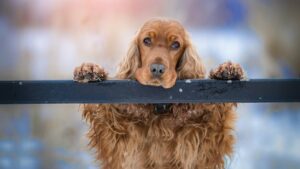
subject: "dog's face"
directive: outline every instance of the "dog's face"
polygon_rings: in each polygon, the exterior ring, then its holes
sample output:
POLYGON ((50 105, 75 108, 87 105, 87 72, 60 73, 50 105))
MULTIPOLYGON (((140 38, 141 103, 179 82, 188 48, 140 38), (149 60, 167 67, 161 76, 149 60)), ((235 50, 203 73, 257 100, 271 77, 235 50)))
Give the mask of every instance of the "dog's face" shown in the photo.
POLYGON ((172 21, 163 21, 160 20, 156 21, 151 21, 145 24, 141 29, 137 39, 137 43, 139 48, 140 56, 140 61, 141 63, 135 74, 136 79, 142 84, 147 85, 162 86, 165 88, 169 88, 173 86, 177 78, 177 68, 180 60, 184 52, 186 45, 185 32, 182 26, 178 22, 172 21))
POLYGON ((121 64, 119 72, 117 76, 119 78, 124 79, 128 78, 135 79, 140 83, 144 85, 160 86, 167 88, 173 87, 177 79, 198 78, 204 78, 204 69, 201 62, 188 37, 187 33, 181 24, 177 21, 164 19, 151 19, 142 26, 129 49, 128 54, 124 61, 121 64))

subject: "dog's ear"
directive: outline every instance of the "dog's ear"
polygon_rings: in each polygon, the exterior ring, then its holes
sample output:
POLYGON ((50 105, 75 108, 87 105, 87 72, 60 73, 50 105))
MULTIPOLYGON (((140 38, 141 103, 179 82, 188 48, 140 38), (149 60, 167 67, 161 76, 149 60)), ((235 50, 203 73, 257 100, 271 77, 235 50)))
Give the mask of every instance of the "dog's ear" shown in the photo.
POLYGON ((205 69, 201 60, 195 49, 189 40, 187 45, 186 46, 182 56, 181 57, 177 64, 177 71, 178 79, 194 79, 198 78, 201 79, 205 77, 205 69))
POLYGON ((134 78, 134 74, 137 69, 140 65, 141 63, 140 58, 140 54, 137 39, 136 37, 131 43, 128 50, 127 55, 122 61, 119 66, 118 72, 116 76, 120 79, 132 79, 134 78))

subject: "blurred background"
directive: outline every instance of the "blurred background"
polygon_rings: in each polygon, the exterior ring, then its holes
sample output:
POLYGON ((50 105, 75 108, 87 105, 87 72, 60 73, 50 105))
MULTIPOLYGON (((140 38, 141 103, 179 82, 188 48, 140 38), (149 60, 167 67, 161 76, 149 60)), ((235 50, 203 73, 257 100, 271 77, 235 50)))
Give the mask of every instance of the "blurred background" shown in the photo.
MULTIPOLYGON (((72 79, 73 68, 84 62, 94 62, 102 65, 113 77, 120 59, 125 55, 129 43, 137 30, 147 19, 158 16, 174 18, 180 21, 190 33, 193 41, 205 63, 208 70, 228 60, 240 63, 246 71, 249 78, 295 78, 300 76, 300 1, 292 0, 192 0, 188 1, 176 0, 154 0, 150 1, 132 0, 0 0, 0 80, 21 80, 72 79)), ((96 169, 98 165, 93 158, 94 152, 87 147, 88 141, 85 136, 88 127, 81 117, 78 105, 68 104, 66 105, 0 105, 0 169, 96 169)), ((300 165, 300 103, 288 104, 240 104, 238 111, 238 119, 236 125, 236 132, 237 142, 233 158, 226 163, 226 168, 231 169, 241 168, 246 169, 298 169, 300 165)))

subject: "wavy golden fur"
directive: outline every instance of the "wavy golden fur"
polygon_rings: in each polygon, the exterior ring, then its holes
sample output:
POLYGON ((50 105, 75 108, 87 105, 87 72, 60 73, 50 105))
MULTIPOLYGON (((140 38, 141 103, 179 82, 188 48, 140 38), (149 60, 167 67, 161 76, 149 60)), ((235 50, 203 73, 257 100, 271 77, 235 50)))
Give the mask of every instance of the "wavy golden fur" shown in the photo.
MULTIPOLYGON (((155 104, 91 104, 83 105, 83 116, 90 125, 88 136, 90 140, 89 145, 96 150, 96 158, 100 161, 103 169, 202 169, 220 169, 224 168, 224 157, 230 157, 233 151, 234 138, 232 134, 235 116, 234 109, 236 105, 233 103, 222 103, 218 104, 171 104, 164 114, 157 114, 155 104)), ((144 24, 137 34, 129 48, 128 54, 121 63, 120 67, 116 76, 119 79, 136 79, 142 84, 147 82, 140 82, 137 72, 138 69, 142 69, 147 64, 143 62, 141 44, 141 39, 146 27, 159 27, 161 31, 166 28, 160 25, 169 25, 172 34, 175 26, 179 30, 182 36, 181 43, 183 49, 178 49, 179 56, 175 63, 170 64, 176 73, 175 79, 201 79, 205 77, 204 65, 192 45, 187 33, 177 21, 162 19, 152 19, 144 24)), ((229 62, 222 65, 216 70, 211 72, 210 77, 217 79, 233 79, 240 75, 238 78, 242 78, 242 71, 238 65, 229 62), (227 77, 224 76, 226 71, 227 77)), ((74 75, 74 79, 78 81, 83 78, 86 70, 94 71, 97 70, 104 71, 96 65, 83 64, 81 67, 76 68, 74 75)), ((172 87, 173 84, 167 84, 163 87, 172 87)), ((105 77, 106 73, 102 72, 101 77, 105 77)), ((152 77, 148 77, 143 79, 144 81, 152 77)), ((166 71, 166 76, 168 76, 168 71, 166 71)), ((141 75, 148 76, 145 73, 141 75)), ((168 82, 173 83, 170 79, 168 82)), ((169 79, 169 77, 163 77, 169 79)))

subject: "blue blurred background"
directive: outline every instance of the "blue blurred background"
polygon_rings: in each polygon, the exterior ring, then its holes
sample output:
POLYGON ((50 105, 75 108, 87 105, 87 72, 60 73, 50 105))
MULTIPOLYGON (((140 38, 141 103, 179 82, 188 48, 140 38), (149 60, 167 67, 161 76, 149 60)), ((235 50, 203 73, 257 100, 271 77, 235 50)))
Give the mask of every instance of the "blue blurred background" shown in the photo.
MULTIPOLYGON (((154 0, 150 1, 130 0, 0 0, 0 80, 14 80, 71 79, 74 67, 84 62, 94 62, 100 64, 113 76, 119 61, 125 54, 130 41, 141 24, 151 17, 160 16, 174 18, 180 21, 188 30, 208 70, 228 60, 240 63, 246 71, 249 78, 291 78, 300 76, 300 1, 292 0, 192 0, 188 1, 176 0, 154 0)), ((0 169, 83 169, 94 169, 98 166, 93 157, 93 150, 89 150, 85 134, 88 127, 81 117, 79 105, 0 105, 0 169)), ((229 169, 241 168, 246 169, 298 169, 300 165, 300 103, 289 104, 281 103, 279 104, 239 104, 236 128, 237 143, 235 147, 235 154, 225 167, 229 169)))

